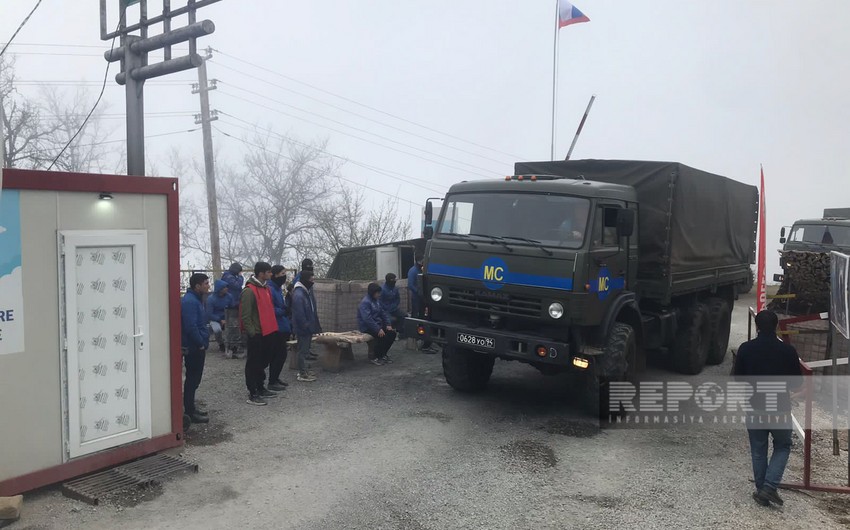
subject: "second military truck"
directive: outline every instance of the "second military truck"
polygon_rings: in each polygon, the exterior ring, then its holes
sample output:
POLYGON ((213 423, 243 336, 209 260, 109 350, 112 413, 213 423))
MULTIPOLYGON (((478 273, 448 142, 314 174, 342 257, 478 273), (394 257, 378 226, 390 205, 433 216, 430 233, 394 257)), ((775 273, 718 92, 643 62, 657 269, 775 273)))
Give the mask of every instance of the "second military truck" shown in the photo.
MULTIPOLYGON (((530 363, 546 375, 573 371, 587 385, 590 409, 598 413, 608 382, 632 377, 644 368, 646 350, 667 350, 674 368, 685 374, 698 374, 706 364, 721 364, 727 352, 736 285, 746 280, 755 257, 758 197, 757 188, 677 163, 638 161, 580 160, 516 163, 515 174, 504 179, 463 182, 450 187, 435 226, 426 228, 427 246, 421 285, 424 317, 408 320, 407 331, 443 345, 443 367, 447 382, 458 391, 477 391, 487 386, 496 358, 530 363)), ((430 202, 426 206, 426 225, 432 225, 430 202)))

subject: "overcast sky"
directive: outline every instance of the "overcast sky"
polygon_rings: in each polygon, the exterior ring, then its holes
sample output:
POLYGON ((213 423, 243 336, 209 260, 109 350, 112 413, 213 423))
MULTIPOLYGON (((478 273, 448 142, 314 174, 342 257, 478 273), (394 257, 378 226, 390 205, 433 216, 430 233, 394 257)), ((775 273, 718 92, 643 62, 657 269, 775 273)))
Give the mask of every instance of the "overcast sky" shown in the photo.
MULTIPOLYGON (((391 172, 393 178, 350 163, 343 168, 343 176, 400 198, 402 210, 414 219, 424 198, 437 195, 456 181, 509 174, 516 159, 536 160, 549 158, 555 0, 434 0, 423 2, 390 0, 305 2, 290 0, 224 0, 199 12, 216 23, 216 32, 198 42, 219 49, 209 66, 209 76, 221 80, 220 90, 211 94, 213 108, 228 113, 214 126, 238 138, 246 134, 246 121, 306 140, 329 138, 329 152, 391 172), (344 100, 294 80, 349 98, 344 100), (404 122, 354 102, 409 120, 404 122)), ((573 158, 670 159, 756 185, 760 162, 765 167, 768 207, 768 249, 777 249, 779 228, 801 217, 819 217, 824 207, 850 206, 848 163, 850 139, 850 77, 848 73, 850 1, 842 0, 793 1, 787 0, 645 0, 575 0, 591 22, 566 27, 560 32, 557 156, 563 157, 590 95, 598 96, 573 158)), ((45 0, 8 53, 16 53, 20 80, 84 82, 95 97, 106 66, 101 54, 110 44, 99 40, 98 2, 45 0)), ((193 129, 199 100, 189 92, 195 71, 175 74, 146 88, 146 135, 193 129), (186 115, 161 116, 168 111, 186 115)), ((201 153, 200 131, 148 139, 148 155, 161 156, 174 144, 193 156, 201 153)), ((7 40, 36 0, 0 0, 0 41, 7 40)), ((216 131, 213 140, 221 158, 237 164, 245 145, 216 131)), ((123 89, 115 85, 113 65, 105 98, 111 114, 123 113, 123 89)), ((124 138, 123 121, 116 115, 114 139, 124 138)), ((29 83, 21 90, 35 95, 40 88, 29 83)))

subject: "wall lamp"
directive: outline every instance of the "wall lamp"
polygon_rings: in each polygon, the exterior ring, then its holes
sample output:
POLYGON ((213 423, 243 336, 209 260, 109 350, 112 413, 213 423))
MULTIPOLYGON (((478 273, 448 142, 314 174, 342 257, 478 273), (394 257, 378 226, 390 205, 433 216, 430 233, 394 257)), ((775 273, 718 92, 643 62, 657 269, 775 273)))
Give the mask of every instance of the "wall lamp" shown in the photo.
POLYGON ((113 200, 113 197, 111 193, 108 193, 104 192, 99 194, 99 199, 102 200, 113 200))

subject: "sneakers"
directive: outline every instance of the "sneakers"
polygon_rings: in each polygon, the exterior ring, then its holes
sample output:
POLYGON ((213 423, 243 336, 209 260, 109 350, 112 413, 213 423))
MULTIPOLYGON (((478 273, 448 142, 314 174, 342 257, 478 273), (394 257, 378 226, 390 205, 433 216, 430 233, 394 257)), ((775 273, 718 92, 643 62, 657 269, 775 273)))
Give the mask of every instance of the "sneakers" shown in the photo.
POLYGON ((258 395, 251 395, 247 401, 247 404, 258 406, 263 406, 267 405, 267 403, 263 398, 258 395))
POLYGON ((390 356, 388 355, 384 355, 386 356, 382 359, 384 363, 385 364, 391 364, 394 362, 390 356))
POLYGON ((314 382, 318 379, 316 377, 308 372, 309 373, 299 373, 297 376, 297 381, 302 382, 314 382))
POLYGON ((780 506, 784 505, 783 499, 779 496, 777 491, 769 487, 763 487, 758 491, 758 495, 762 498, 767 500, 770 502, 780 506))
POLYGON ((207 415, 203 415, 196 412, 188 415, 190 419, 192 424, 204 424, 209 422, 209 418, 207 415))
POLYGON ((274 381, 275 384, 280 385, 284 387, 288 387, 289 385, 288 383, 283 381, 279 379, 275 380, 277 381, 274 381))
POLYGON ((769 500, 759 491, 752 492, 752 496, 756 503, 764 507, 768 507, 770 504, 769 500))
POLYGON ((313 353, 309 353, 311 354, 306 355, 306 359, 312 361, 318 360, 318 355, 313 353))
POLYGON ((382 366, 385 364, 383 360, 379 358, 375 358, 370 361, 370 362, 375 365, 378 366, 382 366))
POLYGON ((269 398, 278 397, 278 393, 272 391, 268 389, 263 388, 258 392, 259 396, 265 399, 269 398))
POLYGON ((279 392, 286 390, 287 386, 278 382, 268 384, 268 388, 270 391, 279 392))

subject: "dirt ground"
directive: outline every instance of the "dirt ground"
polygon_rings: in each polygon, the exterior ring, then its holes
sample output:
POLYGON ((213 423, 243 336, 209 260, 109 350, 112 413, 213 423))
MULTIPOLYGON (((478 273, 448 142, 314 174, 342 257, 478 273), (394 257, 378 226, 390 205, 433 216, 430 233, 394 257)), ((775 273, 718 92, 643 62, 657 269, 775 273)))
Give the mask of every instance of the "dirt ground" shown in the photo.
MULTIPOLYGON (((367 364, 361 350, 355 363, 339 374, 319 373, 318 383, 294 383, 294 373, 286 372, 291 388, 264 408, 246 405, 241 362, 210 354, 199 396, 209 408, 212 420, 207 427, 193 427, 181 453, 200 465, 200 473, 169 480, 163 486, 124 495, 95 508, 63 497, 56 487, 26 495, 23 518, 10 528, 24 530, 59 528, 187 528, 318 529, 360 528, 417 530, 467 528, 507 529, 624 528, 845 528, 850 526, 850 497, 785 491, 785 508, 763 508, 753 503, 749 452, 745 431, 688 426, 653 429, 601 429, 581 413, 569 384, 562 377, 544 377, 528 366, 498 361, 488 391, 475 397, 456 393, 445 384, 438 356, 405 351, 401 342, 394 347, 395 364, 382 367, 367 364)), ((846 478, 847 451, 833 458, 829 433, 819 433, 816 441, 819 479, 836 484, 846 478)), ((747 325, 746 306, 755 300, 742 297, 733 316, 733 347, 745 340, 747 325)), ((785 479, 801 478, 801 447, 797 443, 785 479)), ((707 368, 704 377, 730 373, 731 354, 721 366, 707 368)))

